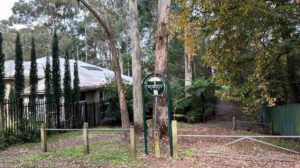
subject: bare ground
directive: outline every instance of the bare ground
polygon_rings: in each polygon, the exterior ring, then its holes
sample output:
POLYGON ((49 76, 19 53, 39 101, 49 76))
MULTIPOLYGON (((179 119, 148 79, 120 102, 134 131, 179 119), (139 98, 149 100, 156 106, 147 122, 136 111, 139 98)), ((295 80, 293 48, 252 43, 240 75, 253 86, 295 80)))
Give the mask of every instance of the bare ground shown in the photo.
MULTIPOLYGON (((300 168, 300 155, 295 154, 261 144, 252 141, 246 140, 237 143, 220 149, 214 150, 217 154, 207 153, 208 150, 223 144, 230 142, 235 139, 215 138, 210 139, 200 138, 193 138, 179 137, 179 159, 175 160, 171 159, 169 152, 168 139, 162 139, 160 145, 162 153, 160 159, 154 156, 152 141, 149 142, 150 153, 149 157, 143 154, 143 139, 140 135, 138 138, 138 154, 136 160, 138 160, 137 165, 116 165, 113 163, 102 161, 101 158, 97 162, 90 163, 86 158, 83 162, 83 158, 87 156, 81 156, 72 160, 66 160, 62 158, 48 157, 39 161, 32 165, 24 164, 24 158, 35 153, 40 155, 40 150, 38 145, 24 145, 12 147, 5 151, 0 152, 0 167, 86 167, 170 167, 210 167, 214 168, 223 167, 266 167, 279 168, 283 167, 294 168, 300 168)), ((246 135, 253 134, 253 132, 243 131, 234 131, 226 127, 226 122, 222 123, 213 122, 202 124, 189 124, 179 123, 179 127, 178 134, 206 134, 229 135, 246 135)), ((107 142, 99 148, 120 148, 125 147, 129 148, 129 143, 122 141, 122 135, 104 136, 93 134, 90 138, 90 142, 107 142)), ((74 138, 62 138, 49 144, 49 154, 61 149, 79 146, 82 144, 81 136, 74 136, 74 138)), ((289 148, 299 151, 300 143, 290 140, 282 141, 266 141, 274 143, 282 142, 279 144, 287 144, 289 148)), ((94 151, 99 149, 90 149, 94 151)), ((129 155, 128 151, 125 155, 129 155)))

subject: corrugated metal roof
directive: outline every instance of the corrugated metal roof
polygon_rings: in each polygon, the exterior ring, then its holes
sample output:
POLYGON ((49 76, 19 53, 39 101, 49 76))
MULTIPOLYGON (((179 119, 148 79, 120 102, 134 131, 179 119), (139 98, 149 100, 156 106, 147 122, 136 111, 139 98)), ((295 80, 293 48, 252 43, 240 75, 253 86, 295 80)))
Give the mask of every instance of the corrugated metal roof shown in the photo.
MULTIPOLYGON (((90 90, 98 88, 103 85, 110 83, 110 82, 114 77, 114 72, 110 70, 103 68, 90 64, 80 61, 78 61, 78 70, 80 82, 80 88, 86 90, 90 90)), ((46 57, 41 58, 37 59, 38 75, 39 80, 38 85, 38 92, 43 93, 44 91, 44 79, 43 79, 45 75, 44 72, 46 64, 46 57)), ((15 68, 15 64, 13 60, 10 60, 5 62, 5 77, 8 79, 14 78, 15 68)), ((29 79, 30 67, 30 61, 26 61, 23 63, 24 67, 24 73, 25 79, 29 79)), ((65 60, 64 58, 60 58, 61 83, 62 84, 64 73, 64 68, 65 60)), ((71 59, 70 60, 70 69, 72 82, 73 82, 74 76, 74 66, 75 60, 71 59)), ((124 75, 122 75, 123 82, 125 83, 132 84, 132 78, 128 76, 124 75)), ((25 88, 24 93, 27 94, 30 92, 30 88, 25 88)), ((50 62, 52 65, 51 56, 50 58, 50 62)))

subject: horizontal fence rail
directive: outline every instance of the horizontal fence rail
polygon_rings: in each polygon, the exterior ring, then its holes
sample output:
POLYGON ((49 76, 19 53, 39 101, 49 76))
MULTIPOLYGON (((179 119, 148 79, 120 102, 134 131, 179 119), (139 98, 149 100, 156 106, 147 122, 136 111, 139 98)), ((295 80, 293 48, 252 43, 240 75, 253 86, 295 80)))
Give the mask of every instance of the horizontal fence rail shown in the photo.
POLYGON ((129 131, 130 135, 130 151, 132 156, 135 156, 136 154, 136 134, 134 126, 130 126, 130 128, 89 128, 87 122, 85 122, 82 129, 72 129, 46 128, 46 124, 44 123, 42 123, 40 128, 41 136, 41 148, 42 152, 46 152, 48 151, 47 144, 47 131, 82 131, 83 135, 83 140, 84 154, 88 154, 90 153, 89 146, 89 132, 92 131, 129 131))
MULTIPOLYGON (((93 131, 130 131, 130 129, 114 128, 90 128, 86 130, 93 131)), ((47 128, 44 130, 49 131, 81 131, 84 129, 67 129, 51 128, 47 128)))
MULTIPOLYGON (((290 135, 229 135, 207 134, 186 134, 188 133, 182 134, 184 133, 178 134, 177 131, 178 131, 177 126, 177 121, 172 121, 173 138, 174 142, 173 147, 174 154, 173 157, 174 159, 178 158, 178 138, 182 139, 183 138, 197 138, 201 139, 214 138, 221 139, 221 138, 225 139, 229 139, 230 141, 224 144, 219 145, 214 147, 203 150, 194 150, 196 151, 203 152, 209 154, 218 154, 231 155, 234 153, 222 153, 215 151, 217 150, 237 143, 245 140, 249 140, 258 143, 274 148, 278 149, 298 155, 300 155, 300 152, 298 151, 277 145, 261 140, 262 139, 268 139, 266 138, 275 139, 273 138, 282 139, 287 139, 300 140, 300 136, 290 135)), ((282 160, 282 159, 283 158, 278 158, 264 157, 264 158, 272 160, 282 160)), ((255 156, 238 154, 238 156, 240 156, 259 157, 260 156, 255 156)), ((235 118, 234 118, 233 122, 234 124, 235 122, 235 118)), ((292 161, 284 159, 283 160, 288 161, 292 161)))
POLYGON ((248 138, 300 138, 300 136, 283 136, 267 135, 197 135, 189 134, 191 135, 185 134, 178 134, 178 137, 193 137, 198 138, 196 137, 201 138, 245 138, 243 137, 248 138))
POLYGON ((270 123, 257 122, 253 121, 248 121, 236 120, 236 122, 242 123, 251 124, 264 125, 268 126, 272 124, 270 123))

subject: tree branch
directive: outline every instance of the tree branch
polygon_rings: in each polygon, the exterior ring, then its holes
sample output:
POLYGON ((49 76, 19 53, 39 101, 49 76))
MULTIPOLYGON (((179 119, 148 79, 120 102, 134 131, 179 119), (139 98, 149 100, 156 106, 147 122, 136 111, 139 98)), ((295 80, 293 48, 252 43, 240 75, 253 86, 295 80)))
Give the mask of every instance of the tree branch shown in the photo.
POLYGON ((85 0, 77 0, 77 1, 82 3, 96 18, 101 25, 105 30, 105 31, 109 37, 112 37, 112 34, 105 22, 96 12, 85 0))

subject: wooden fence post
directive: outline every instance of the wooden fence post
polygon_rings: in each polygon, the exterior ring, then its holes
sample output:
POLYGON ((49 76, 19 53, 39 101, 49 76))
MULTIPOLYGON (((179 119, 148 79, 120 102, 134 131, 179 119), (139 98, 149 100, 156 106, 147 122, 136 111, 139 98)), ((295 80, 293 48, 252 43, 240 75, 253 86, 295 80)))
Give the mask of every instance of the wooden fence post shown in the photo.
POLYGON ((134 126, 131 126, 130 129, 130 136, 131 150, 131 154, 132 156, 136 156, 136 135, 134 126))
POLYGON ((160 157, 160 152, 159 141, 159 137, 158 132, 154 132, 154 139, 155 151, 156 157, 160 157))
POLYGON ((173 159, 178 159, 178 146, 177 131, 177 122, 178 121, 174 120, 172 122, 172 128, 173 144, 173 159))
POLYGON ((41 125, 41 131, 40 129, 41 133, 41 144, 42 152, 47 152, 47 136, 46 129, 46 125, 47 124, 43 123, 41 125))
POLYGON ((88 124, 86 121, 83 126, 83 133, 84 147, 84 154, 89 154, 89 148, 88 133, 88 124))
POLYGON ((233 126, 232 129, 235 130, 236 130, 236 117, 234 115, 233 118, 232 122, 233 126))

